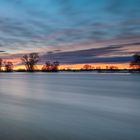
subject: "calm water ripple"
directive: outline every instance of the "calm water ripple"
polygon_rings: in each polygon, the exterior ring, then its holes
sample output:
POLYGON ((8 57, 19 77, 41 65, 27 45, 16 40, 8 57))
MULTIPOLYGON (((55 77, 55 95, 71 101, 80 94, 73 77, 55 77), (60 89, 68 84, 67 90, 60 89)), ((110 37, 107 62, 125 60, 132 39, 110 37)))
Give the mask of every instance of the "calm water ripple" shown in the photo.
POLYGON ((140 75, 124 74, 103 74, 81 73, 49 73, 51 74, 43 73, 0 73, 0 140, 140 140, 140 75))

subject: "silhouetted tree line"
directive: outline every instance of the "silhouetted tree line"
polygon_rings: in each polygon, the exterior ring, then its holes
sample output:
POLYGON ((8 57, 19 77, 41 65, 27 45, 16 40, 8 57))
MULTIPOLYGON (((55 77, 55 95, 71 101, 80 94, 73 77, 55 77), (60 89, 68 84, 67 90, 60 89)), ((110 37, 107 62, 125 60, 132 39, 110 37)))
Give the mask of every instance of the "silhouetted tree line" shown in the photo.
MULTIPOLYGON (((32 72, 36 70, 36 64, 37 64, 39 60, 39 56, 38 53, 31 53, 28 55, 24 55, 21 59, 26 68, 27 71, 32 72)), ((42 70, 42 71, 47 72, 57 72, 58 70, 59 63, 60 62, 56 61, 52 63, 50 61, 46 61, 45 65, 43 65, 42 70)))
MULTIPOLYGON (((36 66, 38 62, 40 59, 38 53, 32 53, 24 55, 23 55, 21 59, 22 60, 22 64, 24 64, 26 68, 26 71, 29 72, 33 72, 37 70, 37 66, 36 66)), ((99 72, 104 71, 119 71, 118 67, 114 66, 106 66, 106 68, 102 70, 101 67, 96 67, 95 69, 92 65, 88 64, 86 64, 79 70, 69 70, 72 71, 89 71, 98 70, 99 72)), ((56 72, 58 71, 59 63, 58 61, 50 62, 51 61, 46 61, 44 65, 42 67, 41 71, 44 72, 56 72)), ((135 54, 133 55, 133 59, 130 63, 130 68, 132 68, 128 71, 132 72, 130 71, 135 72, 135 71, 140 72, 140 54, 135 54)), ((10 61, 3 61, 0 57, 0 72, 3 71, 8 72, 12 72, 13 70, 13 66, 14 66, 12 62, 10 61)), ((24 69, 23 71, 25 71, 24 69)))
MULTIPOLYGON (((106 71, 117 72, 121 70, 116 66, 112 66, 114 65, 110 66, 106 66, 106 68, 105 69, 101 69, 101 67, 100 66, 96 67, 96 68, 91 65, 87 64, 85 64, 81 69, 81 71, 90 71, 97 70, 98 72, 102 72, 106 71)), ((129 72, 140 72, 140 54, 134 54, 133 57, 133 59, 130 63, 130 68, 129 72)))
MULTIPOLYGON (((21 61, 22 59, 22 64, 24 64, 27 72, 33 72, 37 70, 37 66, 36 65, 40 59, 39 60, 39 56, 38 53, 29 53, 31 54, 26 55, 28 54, 22 56, 21 61)), ((57 72, 58 70, 59 62, 57 61, 51 63, 50 61, 46 61, 45 65, 43 65, 42 70, 42 71, 49 72, 57 72)), ((0 58, 0 71, 11 72, 13 71, 13 63, 10 61, 6 61, 2 62, 4 61, 0 58)), ((20 70, 23 71, 25 70, 20 70)))
POLYGON ((93 66, 89 64, 85 64, 81 70, 86 71, 90 71, 94 69, 94 67, 93 66))

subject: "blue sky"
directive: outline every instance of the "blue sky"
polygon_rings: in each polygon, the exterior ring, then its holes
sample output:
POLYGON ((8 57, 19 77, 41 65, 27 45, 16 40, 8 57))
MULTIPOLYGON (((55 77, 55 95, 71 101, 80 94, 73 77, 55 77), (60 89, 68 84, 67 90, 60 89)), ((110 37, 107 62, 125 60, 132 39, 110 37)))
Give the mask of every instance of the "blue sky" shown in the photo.
POLYGON ((94 63, 98 62, 105 63, 124 63, 130 61, 131 56, 135 53, 140 51, 140 0, 0 0, 0 54, 2 58, 15 58, 19 57, 23 54, 32 52, 36 52, 40 53, 42 62, 47 59, 58 60, 62 63, 70 64, 81 63, 94 63))

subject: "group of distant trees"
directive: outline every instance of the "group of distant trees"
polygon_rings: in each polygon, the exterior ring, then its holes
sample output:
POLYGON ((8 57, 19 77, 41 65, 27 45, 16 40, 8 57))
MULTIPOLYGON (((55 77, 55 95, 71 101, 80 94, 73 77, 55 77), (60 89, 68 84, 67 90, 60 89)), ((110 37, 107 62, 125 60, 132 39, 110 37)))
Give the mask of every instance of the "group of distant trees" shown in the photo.
MULTIPOLYGON (((39 55, 37 54, 39 53, 31 53, 29 54, 23 55, 21 59, 22 60, 22 64, 24 64, 26 68, 26 71, 31 72, 35 71, 36 69, 37 71, 37 67, 36 66, 38 62, 40 59, 39 55)), ((56 72, 58 71, 59 63, 58 61, 50 62, 51 61, 46 61, 46 62, 42 67, 42 71, 45 72, 56 72)), ((13 70, 14 65, 13 64, 11 61, 3 61, 0 57, 0 71, 3 71, 2 67, 3 69, 4 67, 4 71, 7 72, 12 72, 13 70)), ((130 62, 130 68, 135 71, 139 71, 140 73, 140 54, 137 54, 133 55, 133 60, 134 61, 130 62)), ((87 64, 85 64, 81 70, 89 71, 94 69, 95 68, 91 65, 87 64)), ((115 66, 112 66, 108 67, 107 65, 106 70, 116 70, 119 69, 115 66)))
MULTIPOLYGON (((130 65, 131 71, 136 71, 140 72, 140 54, 138 53, 133 55, 133 59, 131 63, 130 61, 130 65)), ((102 68, 98 67, 94 68, 93 66, 89 64, 85 64, 81 70, 89 71, 94 69, 98 69, 98 70, 102 68)), ((105 70, 119 70, 117 66, 106 66, 105 70)))
POLYGON ((3 61, 0 57, 0 71, 2 71, 2 67, 4 67, 4 69, 6 72, 10 72, 13 71, 13 63, 9 61, 4 61, 3 63, 3 61))
POLYGON ((93 66, 89 64, 85 64, 81 70, 83 70, 88 71, 93 70, 94 67, 93 66))
POLYGON ((49 71, 53 72, 57 72, 58 70, 59 63, 60 62, 56 61, 52 63, 49 61, 48 60, 42 68, 42 71, 50 72, 49 71))
MULTIPOLYGON (((100 66, 94 67, 93 66, 89 64, 85 64, 81 69, 83 71, 89 71, 96 70, 100 70, 102 68, 100 66)), ((116 70, 120 69, 116 66, 110 65, 112 66, 105 66, 107 67, 102 70, 116 70)))
MULTIPOLYGON (((23 55, 21 59, 22 60, 22 64, 24 64, 26 69, 26 71, 31 72, 35 71, 36 69, 37 71, 37 67, 36 65, 40 59, 38 53, 32 53, 24 55, 23 55)), ((49 61, 48 60, 45 64, 44 66, 43 64, 42 71, 51 72, 57 72, 58 70, 59 63, 60 62, 56 61, 52 63, 49 61)), ((0 58, 0 71, 4 71, 2 69, 3 67, 5 72, 12 72, 13 70, 13 63, 10 61, 6 61, 2 62, 4 61, 0 58)))

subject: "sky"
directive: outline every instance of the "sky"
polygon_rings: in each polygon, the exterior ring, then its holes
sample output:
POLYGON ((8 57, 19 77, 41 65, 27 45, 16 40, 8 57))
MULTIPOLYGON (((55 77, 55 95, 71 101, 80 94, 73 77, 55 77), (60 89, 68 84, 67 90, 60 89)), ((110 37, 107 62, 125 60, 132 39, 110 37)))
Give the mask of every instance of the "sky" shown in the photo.
POLYGON ((20 57, 25 54, 33 52, 38 52, 40 56, 40 63, 43 63, 48 60, 53 61, 57 60, 62 64, 72 64, 95 63, 127 63, 131 61, 132 55, 136 53, 140 53, 140 0, 0 0, 0 57, 4 59, 8 58, 12 60, 17 65, 21 64, 20 57))

